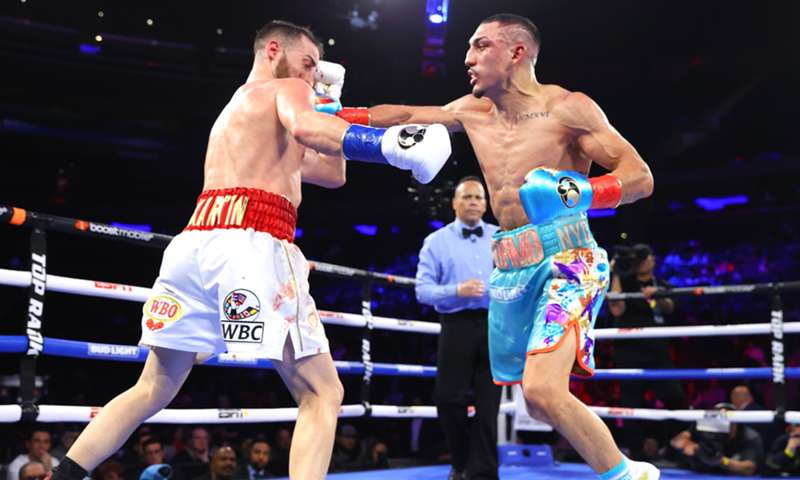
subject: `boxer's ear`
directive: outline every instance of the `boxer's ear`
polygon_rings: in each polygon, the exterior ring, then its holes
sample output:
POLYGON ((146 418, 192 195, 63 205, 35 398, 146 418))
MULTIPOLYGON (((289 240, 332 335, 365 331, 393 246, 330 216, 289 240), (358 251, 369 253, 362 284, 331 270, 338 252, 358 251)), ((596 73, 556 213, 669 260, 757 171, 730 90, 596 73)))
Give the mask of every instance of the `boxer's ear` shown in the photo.
POLYGON ((270 60, 274 60, 283 47, 277 40, 273 39, 266 43, 264 48, 266 53, 267 58, 270 60))
POLYGON ((513 46, 512 49, 512 61, 516 62, 528 56, 528 52, 526 46, 520 43, 513 46))

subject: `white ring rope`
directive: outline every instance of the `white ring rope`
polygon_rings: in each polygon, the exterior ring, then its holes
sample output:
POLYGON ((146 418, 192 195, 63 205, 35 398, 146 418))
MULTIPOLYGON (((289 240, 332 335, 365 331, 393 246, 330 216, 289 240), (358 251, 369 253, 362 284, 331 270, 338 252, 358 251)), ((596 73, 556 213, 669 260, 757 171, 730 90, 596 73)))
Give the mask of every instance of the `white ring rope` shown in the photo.
MULTIPOLYGON (((285 422, 296 421, 298 408, 276 408, 272 409, 254 408, 240 408, 238 409, 164 409, 149 419, 144 423, 175 424, 230 424, 285 422)), ((688 422, 695 422, 702 419, 719 418, 735 423, 771 423, 776 413, 772 411, 730 411, 722 412, 718 410, 669 410, 590 406, 589 408, 603 418, 619 418, 658 421, 673 420, 688 422)), ((63 422, 87 423, 99 413, 100 407, 53 405, 40 405, 37 421, 46 423, 63 422)), ((371 416, 378 418, 437 418, 437 410, 435 406, 371 405, 371 416)), ((0 423, 15 423, 21 421, 22 408, 18 405, 0 405, 0 423)), ((361 405, 344 405, 340 408, 339 417, 360 417, 366 415, 366 408, 361 405)), ((505 402, 500 407, 500 414, 515 415, 515 402, 505 402)), ((787 411, 785 417, 787 423, 800 424, 800 411, 787 411)))
MULTIPOLYGON (((635 339, 658 338, 726 336, 771 334, 771 325, 767 323, 754 324, 686 326, 652 327, 629 329, 610 328, 595 330, 595 339, 635 339)), ((86 296, 107 298, 140 302, 146 302, 152 289, 116 283, 72 278, 47 274, 47 290, 56 292, 86 296)), ((438 334, 441 326, 437 323, 375 316, 373 320, 375 329, 431 334, 438 334)), ((327 324, 357 327, 365 327, 366 321, 362 315, 356 314, 319 310, 323 323, 327 324)), ((0 285, 19 287, 29 287, 31 282, 31 275, 29 271, 23 271, 0 269, 0 285)), ((785 334, 800 333, 800 322, 788 322, 783 325, 785 334)))

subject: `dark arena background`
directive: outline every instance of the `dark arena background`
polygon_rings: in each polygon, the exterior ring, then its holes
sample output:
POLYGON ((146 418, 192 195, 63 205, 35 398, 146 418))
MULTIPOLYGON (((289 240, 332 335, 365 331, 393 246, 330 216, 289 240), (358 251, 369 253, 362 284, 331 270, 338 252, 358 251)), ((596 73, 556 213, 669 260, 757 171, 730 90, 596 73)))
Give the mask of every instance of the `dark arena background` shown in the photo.
MULTIPOLYGON (((759 285, 755 293, 674 296, 677 307, 664 326, 761 324, 761 333, 715 336, 673 335, 667 340, 674 369, 692 369, 695 375, 671 377, 683 393, 682 404, 666 405, 652 387, 643 388, 641 408, 710 411, 739 385, 748 386, 761 410, 778 413, 773 423, 754 423, 764 438, 759 472, 767 472, 770 449, 788 430, 782 412, 800 410, 797 376, 800 359, 800 303, 796 290, 777 288, 774 283, 800 281, 800 147, 798 142, 800 9, 797 2, 503 0, 161 1, 3 0, 0 15, 0 205, 55 216, 173 236, 184 228, 202 188, 202 167, 210 126, 251 69, 254 31, 273 18, 310 26, 324 43, 326 60, 343 64, 347 70, 342 102, 346 107, 382 104, 441 105, 470 92, 464 61, 469 37, 483 18, 504 11, 529 17, 542 31, 542 45, 536 68, 538 81, 588 93, 603 108, 612 124, 634 145, 653 171, 656 191, 650 198, 613 210, 590 214, 590 224, 600 245, 612 254, 618 246, 649 243, 657 260, 656 275, 676 287, 759 285), (785 329, 781 354, 774 349, 770 321, 785 329), (714 379, 712 369, 744 368, 742 376, 727 370, 714 379), (784 365, 786 380, 774 382, 784 365)), ((23 405, 23 417, 0 422, 0 464, 6 465, 26 450, 36 429, 48 430, 54 457, 65 454, 61 444, 89 420, 36 422, 35 405, 101 406, 135 382, 142 364, 46 354, 47 338, 133 346, 139 340, 142 303, 48 291, 42 323, 46 352, 34 360, 11 341, 27 334, 29 290, 4 281, 0 289, 0 352, 0 405, 23 405)), ((310 260, 413 279, 423 238, 454 219, 450 202, 457 179, 481 173, 466 136, 454 133, 452 158, 431 184, 420 185, 406 172, 382 166, 349 162, 346 186, 333 190, 304 185, 296 242, 310 260)), ((433 377, 374 373, 367 387, 359 372, 339 372, 345 388, 344 405, 396 405, 394 418, 361 416, 340 419, 340 425, 352 425, 374 465, 352 467, 368 473, 332 473, 334 478, 447 478, 449 456, 435 413, 420 420, 410 406, 433 406, 433 377)), ((150 288, 158 272, 163 248, 48 229, 46 274, 150 288)), ((245 415, 248 410, 296 406, 273 369, 195 367, 170 409, 219 409, 219 417, 245 415)), ((122 469, 92 473, 99 480, 136 480, 140 438, 157 437, 168 457, 183 451, 200 424, 210 436, 210 450, 231 445, 244 465, 246 440, 264 436, 272 447, 275 476, 282 476, 280 438, 294 422, 233 423, 150 424, 137 432, 114 459, 122 469)), ((372 275, 336 275, 311 272, 311 292, 321 310, 361 315, 365 281, 370 281, 370 308, 375 316, 438 322, 436 311, 416 301, 413 288, 372 275)), ((556 432, 512 431, 513 408, 501 423, 501 478, 594 478, 575 451, 556 432), (513 459, 513 444, 525 451, 543 451, 556 462, 513 459)), ((335 361, 436 366, 437 335, 382 329, 367 330, 332 324, 325 326, 335 361), (369 357, 361 355, 367 337, 369 357)), ((681 418, 663 422, 625 419, 626 412, 610 409, 605 420, 625 453, 673 468, 684 466, 670 458, 672 434, 695 423, 681 418)), ((31 228, 0 224, 0 268, 4 271, 31 271, 31 228)), ((615 407, 630 378, 611 377, 572 381, 572 392, 590 406, 615 407)), ((598 370, 615 369, 615 346, 625 342, 650 342, 642 340, 599 340, 595 352, 598 370)), ((600 330, 620 327, 604 305, 596 325, 600 330)), ((665 472, 662 478, 713 478, 677 469, 665 472)), ((176 480, 190 480, 208 470, 186 472, 176 480)))

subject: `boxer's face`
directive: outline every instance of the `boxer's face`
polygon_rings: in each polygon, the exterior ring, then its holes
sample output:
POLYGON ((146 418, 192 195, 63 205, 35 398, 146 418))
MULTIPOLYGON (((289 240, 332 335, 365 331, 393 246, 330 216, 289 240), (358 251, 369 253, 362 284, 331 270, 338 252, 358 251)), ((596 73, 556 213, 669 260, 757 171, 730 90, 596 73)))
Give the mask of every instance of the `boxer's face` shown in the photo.
POLYGON ((505 81, 509 78, 512 65, 509 47, 502 34, 500 25, 495 22, 480 25, 470 39, 465 61, 467 68, 473 95, 479 98, 486 94, 491 89, 502 86, 505 81))
POLYGON ((284 43, 284 47, 279 54, 277 59, 277 64, 275 68, 275 76, 278 78, 299 78, 312 86, 314 82, 314 75, 320 59, 319 51, 314 43, 306 37, 303 36, 293 41, 284 43))

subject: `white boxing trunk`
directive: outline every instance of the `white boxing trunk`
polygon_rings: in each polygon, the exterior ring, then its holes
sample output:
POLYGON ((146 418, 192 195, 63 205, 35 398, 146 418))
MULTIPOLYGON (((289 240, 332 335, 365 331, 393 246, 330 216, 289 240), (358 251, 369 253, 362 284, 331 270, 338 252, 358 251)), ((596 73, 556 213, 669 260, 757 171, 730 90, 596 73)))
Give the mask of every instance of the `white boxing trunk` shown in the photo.
POLYGON ((159 275, 143 308, 141 345, 195 352, 203 359, 226 352, 254 358, 282 359, 286 337, 290 336, 296 359, 329 351, 328 341, 314 302, 309 293, 309 266, 300 249, 291 242, 294 232, 294 207, 282 197, 255 189, 228 189, 204 192, 186 230, 174 238, 164 253, 159 275))

